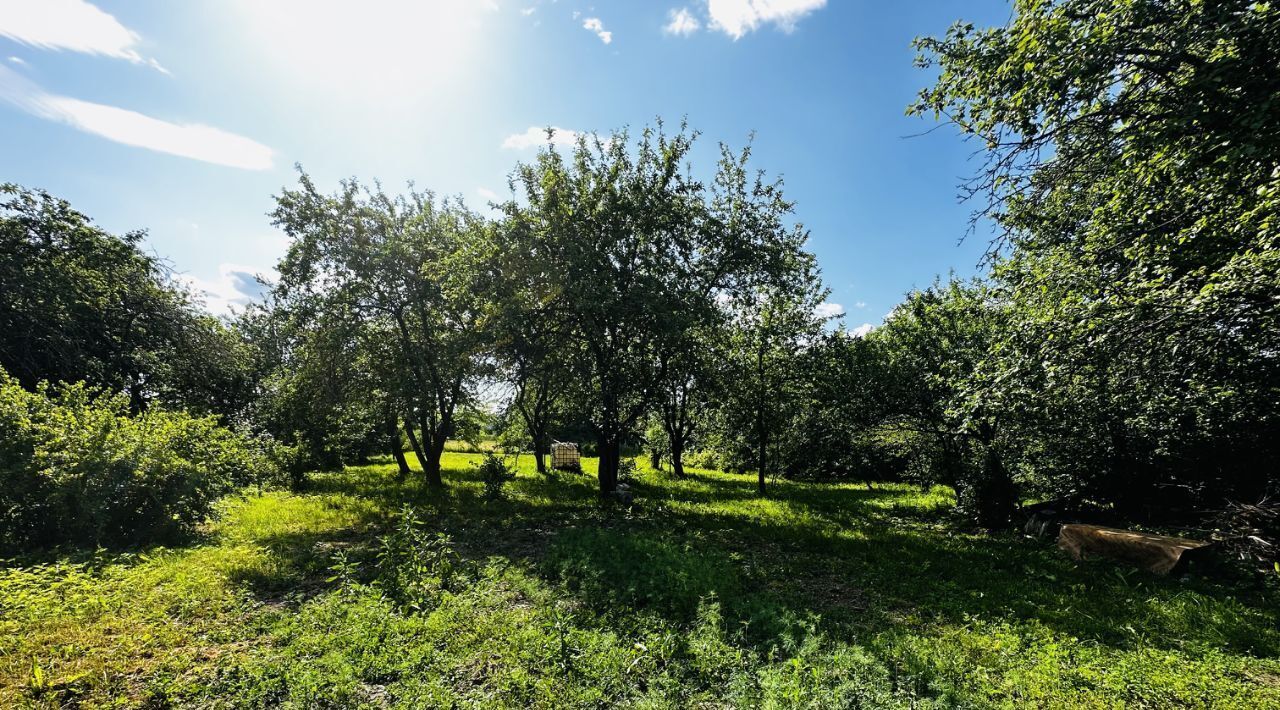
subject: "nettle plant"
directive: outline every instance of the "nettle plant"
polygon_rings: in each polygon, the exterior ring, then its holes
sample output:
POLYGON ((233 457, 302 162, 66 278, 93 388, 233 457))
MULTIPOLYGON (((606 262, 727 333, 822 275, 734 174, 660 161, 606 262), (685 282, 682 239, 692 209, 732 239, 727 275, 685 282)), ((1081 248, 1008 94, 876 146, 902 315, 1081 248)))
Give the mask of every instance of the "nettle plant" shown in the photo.
POLYGON ((412 506, 405 506, 401 511, 398 522, 391 532, 381 538, 376 560, 376 584, 405 610, 419 612, 430 607, 440 592, 456 590, 463 567, 461 558, 454 549, 452 538, 444 533, 429 531, 417 511, 412 506))

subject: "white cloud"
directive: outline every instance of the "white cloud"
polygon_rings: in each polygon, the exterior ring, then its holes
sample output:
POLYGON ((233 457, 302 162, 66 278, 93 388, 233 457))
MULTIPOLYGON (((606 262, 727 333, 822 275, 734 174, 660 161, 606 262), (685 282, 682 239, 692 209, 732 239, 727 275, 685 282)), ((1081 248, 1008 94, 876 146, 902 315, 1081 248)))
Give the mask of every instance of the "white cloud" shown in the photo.
POLYGON ((536 6, 532 6, 526 7, 520 10, 521 15, 526 16, 531 16, 537 10, 536 6))
POLYGON ((868 304, 864 301, 859 301, 854 304, 856 309, 864 309, 866 308, 868 304))
POLYGON ((47 93, 34 84, 10 70, 0 66, 0 100, 7 101, 35 116, 69 125, 82 131, 100 136, 119 143, 211 163, 250 170, 264 170, 272 167, 272 149, 248 138, 205 125, 172 123, 126 109, 47 93))
MULTIPOLYGON (((547 144, 548 140, 545 127, 531 126, 522 133, 513 134, 506 137, 501 145, 505 149, 523 150, 547 144)), ((572 145, 576 142, 578 134, 574 131, 552 126, 554 133, 550 141, 553 145, 572 145)))
POLYGON ((864 323, 854 328, 849 330, 849 334, 855 337, 864 337, 870 333, 875 327, 869 323, 864 323))
POLYGON ((138 34, 121 24, 116 18, 84 0, 2 0, 0 4, 0 35, 33 47, 58 51, 65 50, 123 59, 138 64, 145 64, 165 73, 169 73, 155 59, 142 57, 136 48, 140 38, 138 34))
POLYGON ((824 302, 814 307, 814 314, 822 318, 827 319, 843 316, 845 311, 844 307, 840 303, 824 302))
POLYGON ((794 30, 796 22, 804 16, 825 6, 827 0, 708 0, 708 12, 710 16, 710 26, 720 30, 737 39, 765 24, 771 24, 787 33, 794 30))
POLYGON ((9 56, 8 61, 17 65, 24 65, 27 63, 19 57, 15 56, 9 56))
POLYGON ((605 30, 601 20, 595 17, 590 17, 584 19, 583 28, 595 33, 600 40, 605 44, 610 44, 612 40, 612 32, 605 30))
POLYGON ((188 275, 180 275, 176 278, 202 299, 207 309, 215 315, 230 315, 236 312, 237 307, 244 306, 252 302, 263 300, 269 288, 258 281, 258 274, 262 275, 269 280, 274 277, 274 272, 236 264, 225 263, 218 266, 218 275, 210 280, 188 275))
POLYGON ((482 186, 476 189, 476 193, 487 202, 500 202, 501 200, 500 196, 492 190, 482 186))
POLYGON ((678 10, 673 9, 668 12, 669 22, 663 27, 664 34, 680 36, 688 36, 696 32, 700 27, 700 23, 687 8, 682 8, 678 10))

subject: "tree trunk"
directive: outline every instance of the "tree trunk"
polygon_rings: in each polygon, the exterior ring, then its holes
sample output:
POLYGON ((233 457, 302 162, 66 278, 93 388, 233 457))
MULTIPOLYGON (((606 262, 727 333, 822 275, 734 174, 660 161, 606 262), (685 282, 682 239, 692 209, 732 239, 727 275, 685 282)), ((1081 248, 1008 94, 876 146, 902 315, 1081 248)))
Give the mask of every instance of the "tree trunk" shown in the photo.
POLYGON ((397 464, 398 469, 396 479, 398 481, 404 481, 411 472, 410 468, 404 453, 399 433, 399 428, 396 417, 393 415, 386 420, 386 433, 391 452, 397 464))
POLYGON ((544 437, 536 435, 533 439, 533 451, 535 459, 537 473, 547 476, 548 472, 546 457, 548 452, 544 437))
POLYGON ((763 497, 766 492, 767 444, 767 432, 765 422, 765 413, 767 384, 765 379, 764 356, 765 347, 763 340, 757 351, 757 364, 758 389, 757 412, 758 464, 758 494, 763 497))
MULTIPOLYGON (((758 494, 762 496, 766 495, 767 444, 766 437, 763 426, 761 426, 758 456, 758 494)), ((763 416, 760 420, 763 421, 763 416)))
POLYGON ((1003 528, 1007 526, 1016 508, 1017 502, 1016 488, 1011 475, 996 449, 994 428, 984 424, 978 436, 985 450, 984 455, 982 478, 975 491, 975 500, 978 525, 993 530, 1003 528))
POLYGON ((686 474, 684 470, 682 458, 684 443, 678 436, 671 439, 670 456, 674 475, 678 478, 684 478, 686 474))
POLYGON ((427 458, 423 463, 423 468, 426 480, 429 486, 436 488, 444 487, 441 475, 441 458, 447 438, 445 432, 436 432, 431 435, 428 444, 427 458))
POLYGON ((619 442, 604 435, 599 435, 598 440, 599 455, 598 478, 601 498, 607 497, 616 491, 620 448, 619 442))
POLYGON ((128 388, 130 404, 130 414, 136 416, 141 414, 147 410, 147 402, 142 385, 138 378, 132 378, 128 388))
POLYGON ((404 429, 409 440, 413 451, 419 462, 419 465, 425 469, 427 459, 421 446, 420 442, 410 421, 406 420, 404 424, 404 429))
POLYGON ((545 421, 536 425, 528 427, 533 446, 533 450, 537 472, 542 475, 549 475, 547 460, 550 452, 550 439, 545 421))
POLYGON ((758 494, 762 496, 766 493, 767 454, 768 438, 767 428, 765 424, 764 404, 762 399, 757 408, 757 436, 758 440, 757 447, 758 494))
POLYGON ((984 474, 975 491, 976 521, 982 527, 991 530, 1006 528, 1016 508, 1015 487, 1011 477, 997 455, 988 452, 984 466, 984 474))

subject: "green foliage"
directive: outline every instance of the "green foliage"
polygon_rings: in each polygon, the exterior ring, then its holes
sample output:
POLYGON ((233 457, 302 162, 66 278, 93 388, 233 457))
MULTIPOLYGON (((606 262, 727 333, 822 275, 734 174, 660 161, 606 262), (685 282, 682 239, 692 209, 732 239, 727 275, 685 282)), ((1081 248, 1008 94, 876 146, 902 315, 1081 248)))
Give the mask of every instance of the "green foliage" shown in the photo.
POLYGON ((304 470, 335 470, 368 454, 376 432, 383 426, 388 397, 375 378, 377 359, 369 356, 362 348, 352 319, 341 313, 317 313, 314 309, 285 307, 275 298, 266 304, 251 307, 237 319, 237 327, 253 341, 258 392, 251 410, 251 425, 292 446, 296 459, 288 469, 294 486, 302 485, 304 470))
POLYGON ((618 462, 618 471, 617 476, 619 482, 631 484, 634 480, 636 475, 637 469, 635 458, 625 457, 618 462))
POLYGON ((428 532, 417 511, 406 505, 400 512, 399 518, 391 532, 380 538, 376 561, 378 587, 404 610, 419 612, 429 609, 441 592, 456 590, 457 578, 461 571, 461 562, 447 534, 428 532))
POLYGON ((1274 107, 1280 96, 1280 11, 1272 2, 1178 0, 1017 2, 1009 25, 980 31, 959 23, 943 37, 918 40, 922 64, 940 70, 935 86, 923 92, 911 111, 946 117, 985 148, 989 163, 968 187, 1004 234, 994 248, 993 284, 1008 318, 964 392, 966 418, 1000 422, 1020 444, 1004 452, 1037 494, 1099 500, 1133 515, 1221 506, 1226 498, 1254 500, 1263 493, 1280 441, 1280 357, 1280 244, 1277 239, 1280 121, 1274 107))
POLYGON ((327 398, 335 407, 356 412, 376 411, 375 423, 389 411, 422 433, 423 442, 416 446, 427 483, 440 486, 439 463, 446 441, 458 431, 457 413, 471 398, 489 346, 487 293, 491 293, 493 240, 490 225, 459 202, 416 192, 396 198, 347 180, 335 195, 322 195, 304 172, 296 189, 282 191, 272 218, 294 241, 279 265, 280 281, 273 294, 280 317, 294 324, 299 335, 318 340, 317 359, 353 369, 349 377, 333 378, 331 370, 303 360, 301 369, 292 362, 292 348, 282 348, 281 372, 303 372, 343 389, 327 398), (368 398, 368 390, 380 391, 382 397, 368 398))
POLYGON ((0 370, 0 500, 0 548, 61 543, 84 545, 124 544, 173 538, 190 530, 204 519, 217 499, 240 485, 273 481, 275 451, 269 442, 257 442, 218 425, 216 419, 154 409, 129 418, 126 397, 92 396, 84 384, 65 385, 55 391, 43 383, 30 393, 0 370))
POLYGON ((476 464, 476 468, 484 486, 484 495, 487 500, 495 500, 502 497, 504 488, 507 483, 515 478, 515 471, 507 464, 503 458, 491 452, 486 452, 480 463, 476 464))
POLYGON ((128 392, 132 411, 140 411, 153 402, 221 416, 226 421, 240 418, 252 395, 248 347, 235 332, 200 310, 194 297, 172 279, 164 263, 142 251, 143 232, 133 232, 119 237, 106 233, 62 199, 11 184, 0 184, 0 283, 4 283, 5 295, 0 300, 0 366, 29 390, 42 381, 86 382, 93 391, 128 392))
POLYGON ((753 469, 757 472, 758 492, 764 494, 766 477, 777 474, 780 469, 780 459, 797 432, 791 424, 812 401, 804 397, 808 374, 800 367, 803 355, 819 337, 824 320, 814 311, 826 295, 810 265, 803 264, 775 281, 758 284, 727 304, 729 322, 733 324, 726 334, 724 372, 721 377, 722 387, 716 398, 720 406, 717 439, 724 455, 735 470, 753 469))

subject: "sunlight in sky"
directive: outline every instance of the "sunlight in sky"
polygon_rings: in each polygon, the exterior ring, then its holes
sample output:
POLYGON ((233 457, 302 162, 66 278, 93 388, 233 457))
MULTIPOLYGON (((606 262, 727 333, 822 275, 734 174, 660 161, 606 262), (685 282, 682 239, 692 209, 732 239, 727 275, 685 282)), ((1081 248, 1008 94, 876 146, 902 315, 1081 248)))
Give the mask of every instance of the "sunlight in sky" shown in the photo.
POLYGON ((475 0, 436 0, 429 2, 409 2, 402 0, 371 0, 354 3, 342 0, 245 0, 238 5, 247 22, 246 29, 256 38, 253 42, 271 62, 301 83, 326 90, 384 97, 399 92, 413 93, 465 75, 470 59, 478 49, 483 18, 496 10, 495 3, 475 0))

